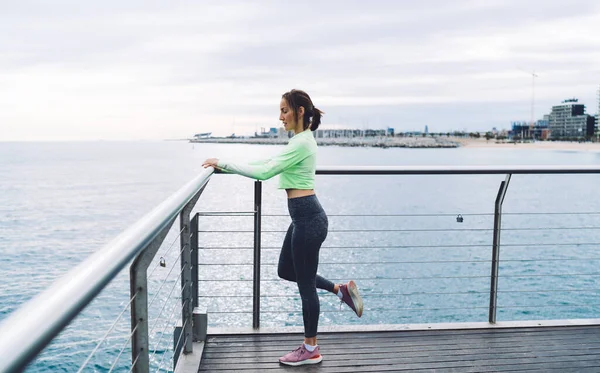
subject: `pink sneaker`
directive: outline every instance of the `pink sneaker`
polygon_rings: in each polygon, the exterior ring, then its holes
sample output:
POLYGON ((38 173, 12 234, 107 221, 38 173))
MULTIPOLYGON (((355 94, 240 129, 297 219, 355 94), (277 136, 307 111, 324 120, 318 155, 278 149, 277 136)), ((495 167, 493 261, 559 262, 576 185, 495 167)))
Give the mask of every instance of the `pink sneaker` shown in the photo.
POLYGON ((319 351, 319 346, 317 346, 313 352, 308 351, 303 343, 299 348, 285 355, 279 359, 279 362, 283 364, 293 366, 297 366, 309 364, 316 364, 322 362, 322 357, 319 351))
POLYGON ((347 304, 356 314, 359 317, 361 317, 363 312, 363 302, 361 297, 358 291, 358 289, 354 281, 350 281, 346 284, 340 285, 340 290, 342 293, 342 302, 347 304))

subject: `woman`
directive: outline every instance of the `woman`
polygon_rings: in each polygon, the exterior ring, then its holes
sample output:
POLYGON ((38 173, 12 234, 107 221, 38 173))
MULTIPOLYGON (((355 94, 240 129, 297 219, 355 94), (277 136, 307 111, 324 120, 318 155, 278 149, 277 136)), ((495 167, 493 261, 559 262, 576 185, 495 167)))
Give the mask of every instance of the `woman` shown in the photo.
POLYGON ((283 123, 285 130, 294 132, 294 136, 280 154, 274 158, 245 165, 235 164, 214 158, 208 159, 203 163, 203 167, 212 167, 260 180, 266 180, 280 173, 279 189, 286 189, 288 207, 292 222, 285 237, 278 263, 278 275, 284 279, 296 282, 301 296, 304 327, 304 343, 298 348, 280 358, 280 363, 293 366, 320 363, 322 359, 316 339, 320 306, 316 288, 323 289, 335 294, 361 318, 363 308, 363 303, 353 280, 345 284, 335 284, 317 274, 318 261, 320 248, 327 235, 328 219, 315 194, 314 189, 317 145, 312 132, 318 128, 323 112, 316 108, 308 94, 300 90, 292 90, 283 95, 280 104, 280 119, 283 123))

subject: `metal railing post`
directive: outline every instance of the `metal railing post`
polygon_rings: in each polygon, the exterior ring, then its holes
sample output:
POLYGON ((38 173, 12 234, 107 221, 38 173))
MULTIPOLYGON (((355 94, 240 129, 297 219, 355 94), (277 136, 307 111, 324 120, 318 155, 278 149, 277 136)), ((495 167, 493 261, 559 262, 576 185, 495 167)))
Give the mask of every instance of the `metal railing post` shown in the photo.
POLYGON ((132 372, 137 373, 149 373, 149 367, 148 304, 148 287, 147 270, 174 222, 170 222, 137 258, 135 259, 130 268, 130 296, 134 299, 131 305, 132 357, 132 372))
POLYGON ((193 308, 198 307, 199 303, 198 275, 199 254, 198 251, 198 223, 199 215, 197 212, 192 219, 190 223, 191 235, 191 266, 192 270, 191 274, 192 286, 192 300, 193 308))
POLYGON ((489 323, 496 323, 497 300, 498 280, 499 263, 500 245, 501 225, 502 206, 509 183, 511 178, 511 174, 508 174, 505 179, 500 185, 495 203, 494 223, 493 240, 493 245, 491 269, 490 301, 489 312, 489 323))
POLYGON ((192 265, 191 275, 192 283, 192 296, 193 312, 192 316, 193 320, 193 341, 197 342, 201 341, 205 341, 207 330, 207 314, 205 309, 203 310, 199 309, 199 242, 198 244, 199 229, 198 225, 199 219, 199 213, 196 213, 191 221, 190 229, 192 230, 191 235, 191 249, 192 257, 191 255, 192 265))
POLYGON ((182 250, 181 261, 181 268, 182 272, 181 281, 182 326, 181 336, 182 346, 175 346, 175 349, 182 347, 184 355, 193 351, 193 338, 192 334, 193 324, 193 293, 192 288, 193 284, 192 277, 192 258, 190 213, 196 201, 192 200, 180 213, 180 227, 181 233, 180 238, 181 252, 182 250))
POLYGON ((261 181, 257 180, 254 185, 254 250, 253 273, 253 328, 257 330, 260 326, 260 277, 261 255, 261 218, 262 196, 262 185, 261 181))

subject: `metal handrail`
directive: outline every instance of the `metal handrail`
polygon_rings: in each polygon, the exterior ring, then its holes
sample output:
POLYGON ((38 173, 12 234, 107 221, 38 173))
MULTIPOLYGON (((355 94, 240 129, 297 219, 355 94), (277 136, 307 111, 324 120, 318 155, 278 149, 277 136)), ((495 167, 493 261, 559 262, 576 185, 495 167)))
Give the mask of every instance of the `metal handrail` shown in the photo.
POLYGON ((317 175, 444 175, 451 174, 455 175, 474 174, 587 174, 600 173, 600 166, 594 165, 514 165, 492 166, 427 166, 334 166, 318 167, 316 171, 317 175))
POLYGON ((200 190, 205 186, 213 172, 212 168, 204 170, 196 177, 185 185, 128 229, 55 282, 47 289, 26 303, 4 320, 0 325, 0 372, 9 372, 20 371, 87 306, 100 292, 108 284, 135 258, 169 225, 200 190))
MULTIPOLYGON (((154 242, 190 204, 207 183, 215 170, 208 168, 124 232, 100 250, 95 253, 54 283, 47 289, 23 305, 0 324, 0 372, 20 371, 90 303, 111 280, 134 259, 139 258, 146 248, 154 242)), ((511 175, 516 174, 600 174, 600 166, 580 165, 561 166, 541 165, 524 166, 334 166, 320 167, 315 171, 319 175, 436 175, 497 174, 511 175)), ((260 282, 259 273, 256 269, 254 279, 255 283, 255 296, 260 294, 260 282)), ((257 235, 254 249, 260 252, 260 235, 257 235)), ((256 299, 254 303, 255 313, 259 303, 256 299)), ((255 206, 255 214, 259 213, 260 201, 259 206, 255 206)), ((190 319, 189 309, 185 318, 190 319)), ((257 230, 261 230, 259 221, 257 230)), ((256 314, 253 319, 259 320, 256 314)))
MULTIPOLYGON (((490 292, 489 323, 496 323, 498 284, 498 274, 501 226, 502 207, 511 176, 517 174, 600 174, 600 166, 592 165, 511 165, 487 166, 424 166, 333 166, 319 167, 315 170, 317 175, 492 175, 501 174, 505 176, 505 180, 501 182, 495 203, 494 220, 494 229, 479 229, 481 230, 493 230, 493 248, 490 292)), ((255 260, 253 274, 253 328, 259 328, 260 312, 260 261, 255 260)), ((253 250, 255 258, 260 258, 261 245, 260 238, 260 224, 256 225, 256 220, 260 221, 261 191, 261 184, 258 180, 255 184, 255 225, 254 229, 255 241, 253 250)), ((245 281, 240 279, 231 281, 245 281)))

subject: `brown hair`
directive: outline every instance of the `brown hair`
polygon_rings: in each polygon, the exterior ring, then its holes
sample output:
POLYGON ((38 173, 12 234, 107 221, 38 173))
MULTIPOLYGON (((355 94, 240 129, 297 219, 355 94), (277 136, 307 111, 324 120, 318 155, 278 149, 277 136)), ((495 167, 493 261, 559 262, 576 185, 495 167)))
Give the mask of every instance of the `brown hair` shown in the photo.
POLYGON ((321 117, 325 113, 316 108, 308 94, 302 90, 292 89, 292 90, 283 94, 282 97, 288 104, 293 111, 296 122, 298 119, 298 112, 300 107, 304 107, 303 128, 305 130, 309 128, 312 131, 316 131, 321 122, 321 117))

